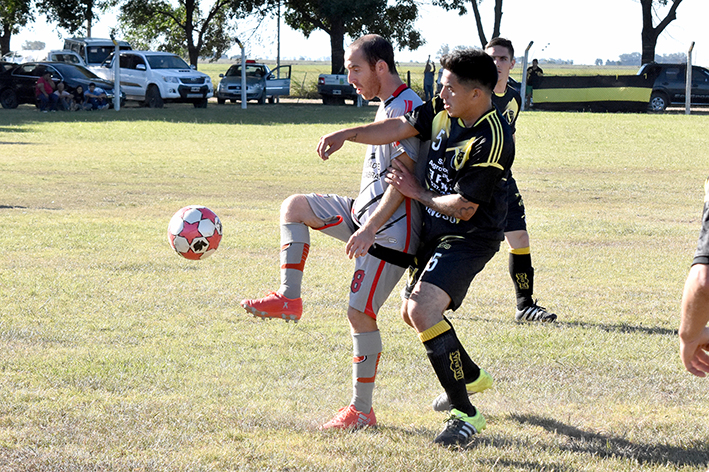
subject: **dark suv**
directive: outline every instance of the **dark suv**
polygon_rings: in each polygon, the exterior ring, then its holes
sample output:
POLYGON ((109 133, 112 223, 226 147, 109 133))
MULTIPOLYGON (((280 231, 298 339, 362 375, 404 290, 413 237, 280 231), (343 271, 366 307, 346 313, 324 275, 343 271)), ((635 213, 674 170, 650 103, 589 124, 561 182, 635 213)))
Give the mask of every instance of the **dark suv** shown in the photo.
MULTIPOLYGON (((684 105, 686 93, 685 83, 686 77, 686 64, 652 63, 647 63, 640 68, 638 75, 646 75, 651 78, 655 78, 649 106, 650 111, 663 112, 669 105, 684 105)), ((695 106, 709 106, 709 69, 697 66, 692 66, 692 78, 691 103, 695 106)))

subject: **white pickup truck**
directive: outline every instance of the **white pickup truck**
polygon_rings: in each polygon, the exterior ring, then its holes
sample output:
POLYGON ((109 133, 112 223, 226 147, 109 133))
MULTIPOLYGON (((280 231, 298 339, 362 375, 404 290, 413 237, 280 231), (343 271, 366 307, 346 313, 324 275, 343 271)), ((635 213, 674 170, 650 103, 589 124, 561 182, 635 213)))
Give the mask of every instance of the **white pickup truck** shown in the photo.
POLYGON ((361 97, 356 92, 355 88, 347 82, 347 74, 320 74, 318 78, 317 90, 322 98, 323 104, 328 105, 340 105, 344 104, 345 99, 353 100, 356 106, 361 101, 361 97))

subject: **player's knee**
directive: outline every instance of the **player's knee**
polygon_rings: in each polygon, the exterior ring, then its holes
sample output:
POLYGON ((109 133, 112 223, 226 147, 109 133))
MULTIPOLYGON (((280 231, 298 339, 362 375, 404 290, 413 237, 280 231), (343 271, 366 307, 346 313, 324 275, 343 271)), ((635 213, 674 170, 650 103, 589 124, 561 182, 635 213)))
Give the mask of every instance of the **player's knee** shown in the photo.
POLYGON ((301 194, 296 194, 290 196, 283 201, 281 205, 280 212, 281 223, 298 223, 303 222, 304 209, 307 207, 309 210, 309 205, 305 196, 301 194))
POLYGON ((411 323, 410 317, 409 317, 407 309, 407 301, 409 300, 404 299, 402 305, 401 304, 400 314, 404 322, 408 324, 409 326, 413 326, 411 323))
POLYGON ((505 238, 508 245, 511 249, 519 249, 526 248, 530 246, 530 241, 528 232, 524 230, 517 231, 511 231, 505 233, 505 238))

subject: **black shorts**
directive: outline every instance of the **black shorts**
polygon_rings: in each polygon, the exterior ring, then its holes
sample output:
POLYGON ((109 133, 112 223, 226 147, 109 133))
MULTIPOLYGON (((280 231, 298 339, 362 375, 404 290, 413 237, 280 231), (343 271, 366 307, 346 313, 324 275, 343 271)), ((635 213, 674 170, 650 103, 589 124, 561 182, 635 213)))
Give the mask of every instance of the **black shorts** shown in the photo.
POLYGON ((523 230, 527 231, 525 209, 523 201, 514 177, 510 175, 507 181, 508 212, 504 231, 507 232, 523 230))
POLYGON ((472 239, 459 236, 448 236, 438 240, 429 246, 425 246, 417 256, 417 266, 409 268, 407 284, 403 293, 404 298, 408 299, 416 285, 419 281, 429 283, 438 287, 447 293, 452 300, 447 308, 454 311, 461 305, 474 278, 499 249, 500 241, 472 239))

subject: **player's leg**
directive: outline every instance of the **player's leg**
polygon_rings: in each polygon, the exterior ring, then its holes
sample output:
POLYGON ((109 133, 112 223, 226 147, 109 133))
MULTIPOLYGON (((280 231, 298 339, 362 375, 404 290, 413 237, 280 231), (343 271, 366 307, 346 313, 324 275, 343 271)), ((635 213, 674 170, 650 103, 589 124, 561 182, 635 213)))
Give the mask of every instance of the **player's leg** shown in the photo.
POLYGON ((257 316, 264 318, 281 318, 287 320, 298 321, 302 315, 302 307, 301 290, 304 270, 310 247, 309 228, 322 229, 338 226, 330 229, 332 235, 340 239, 349 237, 354 229, 350 221, 345 221, 342 215, 348 215, 351 207, 350 199, 329 195, 308 194, 290 196, 281 204, 280 219, 281 238, 280 263, 280 273, 281 281, 278 291, 270 292, 265 298, 244 300, 240 303, 246 310, 257 316), (342 223, 338 225, 329 224, 331 220, 342 223))
POLYGON ((534 280, 534 270, 531 259, 530 241, 526 226, 526 212, 522 198, 514 178, 510 176, 507 187, 508 191, 508 213, 505 231, 505 239, 509 248, 509 260, 508 264, 510 276, 514 284, 516 299, 516 307, 515 320, 520 321, 538 321, 551 322, 556 319, 556 315, 547 311, 544 307, 539 306, 533 298, 534 280))
POLYGON ((351 334, 353 342, 352 379, 352 397, 350 403, 345 407, 340 409, 332 419, 320 426, 320 430, 337 429, 352 429, 376 425, 376 418, 372 407, 373 399, 373 394, 378 365, 382 350, 381 336, 375 319, 350 306, 347 313, 351 328, 351 334))
POLYGON ((499 248, 499 242, 469 241, 462 238, 453 238, 445 241, 437 246, 408 299, 406 312, 426 349, 427 355, 451 404, 451 415, 443 432, 434 441, 443 445, 466 444, 473 435, 485 428, 485 419, 470 402, 466 387, 465 358, 472 363, 450 322, 442 313, 447 309, 456 310, 462 302, 473 279, 482 269, 499 248))
POLYGON ((333 419, 322 425, 320 429, 343 428, 354 428, 376 425, 376 420, 372 406, 377 370, 382 350, 381 336, 376 321, 377 313, 395 287, 404 271, 404 269, 385 262, 369 254, 356 260, 356 266, 350 288, 349 306, 347 315, 351 330, 353 345, 352 382, 352 397, 349 406, 339 410, 333 419))
POLYGON ((433 441, 444 446, 468 444, 473 434, 481 432, 486 426, 486 421, 482 415, 470 401, 466 391, 461 358, 462 346, 449 321, 443 317, 443 312, 449 305, 451 300, 447 293, 438 287, 425 282, 419 282, 409 298, 407 311, 420 339, 424 346, 429 360, 452 405, 451 414, 443 431, 433 441))

